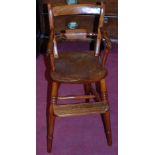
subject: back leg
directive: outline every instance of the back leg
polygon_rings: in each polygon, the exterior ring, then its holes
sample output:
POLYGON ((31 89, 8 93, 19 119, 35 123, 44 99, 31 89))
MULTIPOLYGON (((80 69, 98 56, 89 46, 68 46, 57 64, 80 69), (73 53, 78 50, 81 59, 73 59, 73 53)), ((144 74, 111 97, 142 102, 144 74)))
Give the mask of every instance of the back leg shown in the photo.
POLYGON ((55 116, 54 113, 53 104, 56 104, 57 100, 58 90, 58 83, 56 82, 52 82, 52 86, 51 97, 51 102, 49 106, 48 113, 48 124, 47 139, 47 151, 50 153, 52 149, 53 134, 54 132, 55 116))
MULTIPOLYGON (((101 115, 103 122, 105 130, 105 132, 107 140, 108 145, 110 145, 111 147, 112 143, 112 133, 111 128, 110 115, 110 111, 108 111, 103 114, 101 114, 101 115)), ((109 105, 108 100, 108 98, 106 84, 105 79, 103 79, 100 81, 101 93, 101 98, 104 103, 108 103, 109 105)))

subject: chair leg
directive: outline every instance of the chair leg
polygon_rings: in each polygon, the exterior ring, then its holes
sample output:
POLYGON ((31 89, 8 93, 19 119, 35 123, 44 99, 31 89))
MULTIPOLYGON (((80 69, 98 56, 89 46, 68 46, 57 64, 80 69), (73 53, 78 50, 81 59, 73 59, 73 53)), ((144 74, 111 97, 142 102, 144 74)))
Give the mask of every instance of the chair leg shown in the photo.
MULTIPOLYGON (((89 95, 90 94, 90 90, 91 84, 84 84, 84 87, 85 95, 89 95)), ((89 101, 89 99, 86 99, 85 102, 88 103, 89 101)))
MULTIPOLYGON (((102 119, 104 124, 105 132, 107 140, 108 145, 110 145, 111 147, 112 143, 112 136, 111 127, 110 116, 110 112, 108 111, 103 114, 101 114, 102 119)), ((108 103, 108 100, 107 91, 105 79, 103 79, 100 81, 101 91, 101 97, 102 101, 105 101, 103 102, 108 103)))
POLYGON ((47 151, 50 153, 52 149, 53 134, 54 132, 55 116, 54 115, 53 104, 56 104, 57 100, 58 90, 58 83, 56 82, 52 82, 52 86, 51 97, 51 103, 50 103, 48 111, 49 111, 48 116, 48 123, 47 138, 47 151))

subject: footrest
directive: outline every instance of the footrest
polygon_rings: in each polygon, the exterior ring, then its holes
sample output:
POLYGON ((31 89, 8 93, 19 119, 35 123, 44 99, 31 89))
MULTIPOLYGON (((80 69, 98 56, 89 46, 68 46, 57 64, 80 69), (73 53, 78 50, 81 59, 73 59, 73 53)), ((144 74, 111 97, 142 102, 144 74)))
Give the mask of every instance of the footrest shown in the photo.
POLYGON ((90 114, 101 113, 105 113, 109 108, 108 104, 103 104, 103 102, 96 102, 94 103, 81 103, 75 104, 59 105, 54 105, 54 113, 56 116, 63 117, 70 116, 83 115, 90 114))

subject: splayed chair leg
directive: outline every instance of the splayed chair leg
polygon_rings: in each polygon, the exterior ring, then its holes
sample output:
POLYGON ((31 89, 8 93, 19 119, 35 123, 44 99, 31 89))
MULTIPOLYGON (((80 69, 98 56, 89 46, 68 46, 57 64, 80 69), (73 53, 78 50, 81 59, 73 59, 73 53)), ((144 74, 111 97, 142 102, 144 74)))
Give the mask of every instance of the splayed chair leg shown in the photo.
POLYGON ((55 119, 53 105, 56 104, 57 100, 58 90, 58 83, 56 82, 52 82, 52 86, 51 97, 51 102, 49 106, 48 113, 48 124, 47 139, 47 151, 50 153, 52 149, 52 145, 53 137, 54 129, 55 119))
MULTIPOLYGON (((108 145, 111 146, 112 144, 112 134, 111 127, 110 116, 110 112, 108 111, 103 114, 101 114, 101 115, 103 122, 105 130, 105 132, 107 140, 108 145)), ((108 103, 108 98, 106 84, 105 79, 103 79, 100 81, 101 93, 101 98, 103 102, 104 100, 104 103, 108 103)))

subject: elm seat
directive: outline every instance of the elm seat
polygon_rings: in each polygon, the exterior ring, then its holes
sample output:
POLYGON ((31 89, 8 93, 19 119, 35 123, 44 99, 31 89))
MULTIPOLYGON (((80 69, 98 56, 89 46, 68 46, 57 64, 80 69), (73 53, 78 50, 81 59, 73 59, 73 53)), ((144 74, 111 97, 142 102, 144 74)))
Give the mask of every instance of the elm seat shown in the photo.
POLYGON ((90 51, 88 52, 65 52, 59 53, 59 58, 55 59, 55 61, 56 71, 52 72, 51 73, 51 78, 55 81, 61 82, 78 83, 85 81, 86 82, 98 81, 102 79, 107 75, 107 71, 101 62, 99 58, 99 57, 94 56, 94 52, 90 51))

